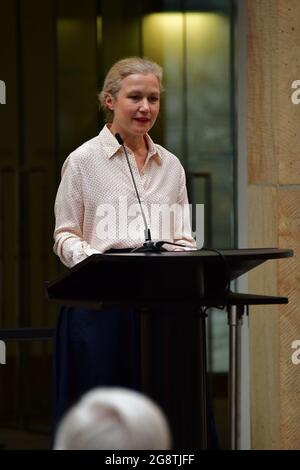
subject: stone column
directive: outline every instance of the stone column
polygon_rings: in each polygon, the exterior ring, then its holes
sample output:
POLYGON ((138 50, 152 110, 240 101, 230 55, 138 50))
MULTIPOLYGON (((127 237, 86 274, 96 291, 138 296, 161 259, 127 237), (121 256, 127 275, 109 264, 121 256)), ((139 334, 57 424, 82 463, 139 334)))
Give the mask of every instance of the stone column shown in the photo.
POLYGON ((249 209, 249 246, 290 248, 294 250, 294 258, 280 261, 269 261, 249 275, 249 292, 289 297, 289 304, 285 306, 255 307, 251 309, 250 324, 251 394, 252 449, 300 449, 300 365, 293 363, 292 353, 297 360, 296 350, 292 348, 294 342, 300 339, 300 139, 300 104, 293 104, 292 96, 297 90, 292 88, 293 81, 300 80, 300 0, 247 0, 247 39, 248 43, 247 74, 247 130, 249 209))

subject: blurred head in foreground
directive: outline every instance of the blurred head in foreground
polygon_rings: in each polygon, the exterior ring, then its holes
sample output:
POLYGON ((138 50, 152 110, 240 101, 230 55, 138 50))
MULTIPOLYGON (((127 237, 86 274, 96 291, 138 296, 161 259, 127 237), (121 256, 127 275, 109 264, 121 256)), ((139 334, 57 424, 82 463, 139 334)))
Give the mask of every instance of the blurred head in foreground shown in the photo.
POLYGON ((171 436, 167 421, 161 409, 151 400, 140 393, 125 389, 117 388, 98 388, 87 393, 63 418, 58 428, 54 446, 54 450, 162 450, 171 448, 171 436))

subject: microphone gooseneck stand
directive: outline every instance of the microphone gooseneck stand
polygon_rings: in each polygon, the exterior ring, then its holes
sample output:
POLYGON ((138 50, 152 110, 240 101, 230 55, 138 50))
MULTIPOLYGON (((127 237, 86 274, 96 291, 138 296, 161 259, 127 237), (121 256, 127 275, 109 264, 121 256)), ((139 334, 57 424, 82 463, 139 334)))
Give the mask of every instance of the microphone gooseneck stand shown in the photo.
POLYGON ((185 245, 174 243, 175 242, 161 241, 153 242, 151 238, 151 234, 150 229, 148 226, 138 191, 136 184, 131 166, 129 160, 127 151, 122 138, 120 134, 116 132, 115 137, 118 142, 123 148, 132 179, 137 198, 139 203, 144 224, 144 233, 145 241, 141 247, 135 248, 131 251, 137 253, 156 253, 168 251, 162 246, 165 244, 173 245, 181 247, 185 247, 185 245))

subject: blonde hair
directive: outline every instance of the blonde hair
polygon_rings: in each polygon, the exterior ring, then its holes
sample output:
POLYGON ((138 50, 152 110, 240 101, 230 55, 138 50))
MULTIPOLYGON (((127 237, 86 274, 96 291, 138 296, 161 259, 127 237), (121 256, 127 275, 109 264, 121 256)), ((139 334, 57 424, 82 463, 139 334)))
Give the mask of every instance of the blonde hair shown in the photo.
POLYGON ((156 450, 171 449, 171 436, 168 423, 161 409, 151 400, 141 393, 121 388, 99 388, 89 392, 66 414, 59 426, 55 440, 54 450, 156 450))
POLYGON ((163 91, 162 82, 162 74, 163 76, 162 68, 156 63, 146 58, 136 57, 128 57, 117 62, 111 67, 107 74, 101 91, 98 96, 101 108, 105 110, 107 120, 111 120, 113 117, 113 112, 106 107, 106 96, 109 94, 115 97, 120 89, 122 84, 122 80, 128 76, 134 74, 144 74, 142 75, 152 74, 156 76, 159 82, 160 87, 160 91, 163 91))

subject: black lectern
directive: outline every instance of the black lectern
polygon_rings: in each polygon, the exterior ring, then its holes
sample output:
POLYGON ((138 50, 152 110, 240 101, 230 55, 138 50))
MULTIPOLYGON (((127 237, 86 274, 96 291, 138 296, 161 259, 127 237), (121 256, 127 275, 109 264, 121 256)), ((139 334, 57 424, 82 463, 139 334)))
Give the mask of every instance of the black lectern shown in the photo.
MULTIPOLYGON (((287 297, 274 297, 232 293, 229 288, 230 282, 267 260, 294 256, 292 250, 270 248, 266 249, 213 250, 204 250, 185 252, 139 253, 117 253, 93 255, 74 267, 58 279, 47 283, 47 291, 48 299, 62 304, 100 309, 115 306, 123 307, 134 306, 141 311, 159 316, 167 314, 170 322, 178 315, 188 322, 191 318, 198 319, 201 338, 201 350, 197 352, 200 359, 199 370, 194 370, 193 374, 198 376, 199 393, 197 397, 200 404, 200 424, 198 428, 191 426, 190 440, 178 439, 177 447, 207 449, 206 337, 205 332, 206 307, 222 307, 227 309, 230 329, 230 369, 229 373, 230 447, 237 450, 239 435, 238 422, 239 408, 240 326, 245 306, 259 304, 279 304, 288 302, 287 297)), ((196 419, 198 414, 191 412, 190 416, 181 415, 183 420, 196 419)), ((187 437, 189 424, 183 421, 180 426, 184 428, 187 437)), ((193 356, 189 360, 193 364, 193 356)))

